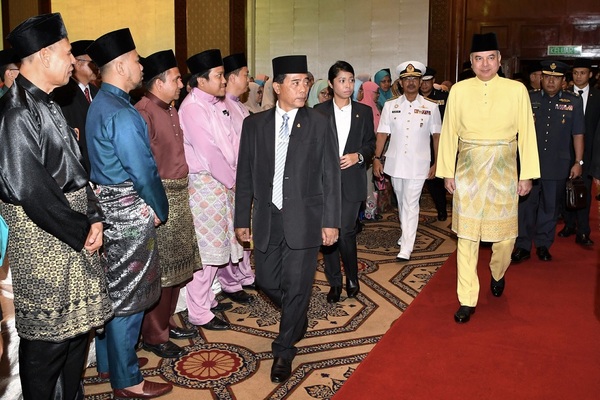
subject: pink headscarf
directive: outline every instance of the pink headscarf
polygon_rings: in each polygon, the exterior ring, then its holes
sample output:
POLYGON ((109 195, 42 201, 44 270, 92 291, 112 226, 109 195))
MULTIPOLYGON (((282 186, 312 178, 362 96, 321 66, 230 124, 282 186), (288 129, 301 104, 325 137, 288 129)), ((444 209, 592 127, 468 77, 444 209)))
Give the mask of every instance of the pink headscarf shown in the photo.
POLYGON ((374 125, 375 133, 377 133, 380 117, 380 113, 377 106, 375 98, 376 94, 378 93, 379 87, 375 82, 371 81, 367 81, 362 84, 363 92, 363 99, 359 102, 366 105, 371 106, 373 113, 374 125))

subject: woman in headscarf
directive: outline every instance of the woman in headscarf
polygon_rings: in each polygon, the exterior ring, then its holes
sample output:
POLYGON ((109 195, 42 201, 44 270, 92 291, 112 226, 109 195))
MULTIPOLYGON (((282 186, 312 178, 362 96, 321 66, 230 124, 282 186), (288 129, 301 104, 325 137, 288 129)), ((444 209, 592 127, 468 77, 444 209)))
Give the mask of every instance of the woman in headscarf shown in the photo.
POLYGON ((263 86, 254 82, 249 82, 249 93, 247 101, 243 103, 250 113, 253 114, 262 111, 261 104, 263 96, 263 86))
POLYGON ((314 107, 314 105, 318 104, 330 99, 331 96, 329 91, 329 87, 327 81, 322 79, 318 79, 311 88, 308 97, 307 103, 308 107, 314 107))
POLYGON ((373 117, 374 121, 375 133, 377 132, 377 128, 379 124, 380 114, 377 105, 377 101, 380 95, 379 92, 379 87, 376 83, 371 81, 367 81, 362 84, 362 88, 363 96, 361 100, 358 101, 361 103, 367 105, 371 107, 373 111, 373 117))
POLYGON ((358 94, 362 86, 363 82, 363 81, 360 80, 355 78, 355 82, 354 91, 352 96, 352 100, 356 101, 360 101, 358 99, 358 94))
MULTIPOLYGON (((377 134, 377 130, 380 118, 380 112, 377 105, 377 101, 380 95, 379 92, 379 86, 374 82, 368 81, 363 83, 360 92, 362 92, 362 98, 358 101, 361 103, 370 106, 373 112, 373 115, 375 134, 377 134)), ((382 218, 378 215, 377 208, 379 194, 377 192, 373 179, 372 163, 369 163, 367 170, 367 198, 365 206, 364 217, 367 220, 375 220, 382 218)))
POLYGON ((391 75, 389 69, 382 69, 376 73, 374 77, 374 81, 379 87, 379 92, 380 94, 377 103, 380 112, 383 108, 385 102, 393 96, 391 89, 391 82, 392 84, 391 75))
POLYGON ((272 85, 273 81, 270 79, 265 82, 263 89, 263 96, 261 106, 261 110, 268 110, 275 107, 276 100, 272 85))

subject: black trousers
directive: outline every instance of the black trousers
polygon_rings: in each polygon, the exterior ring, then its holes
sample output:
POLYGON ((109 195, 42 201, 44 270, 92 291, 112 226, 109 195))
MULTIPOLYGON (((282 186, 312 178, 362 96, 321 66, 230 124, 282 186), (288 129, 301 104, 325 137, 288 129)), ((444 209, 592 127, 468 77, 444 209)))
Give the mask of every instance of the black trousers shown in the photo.
POLYGON ((536 248, 543 247, 549 248, 553 244, 559 211, 559 205, 564 203, 565 199, 565 186, 566 180, 553 180, 537 179, 533 181, 532 189, 529 194, 519 199, 518 212, 518 236, 514 246, 530 251, 532 247, 532 241, 536 248))
POLYGON ((437 212, 441 214, 447 215, 447 207, 446 190, 444 186, 444 180, 441 178, 435 178, 426 180, 426 184, 429 192, 434 202, 437 212))
POLYGON ((362 202, 349 202, 342 198, 341 217, 341 227, 338 242, 330 246, 323 246, 321 250, 324 256, 324 262, 325 266, 324 271, 330 286, 342 286, 342 276, 341 271, 340 256, 343 263, 347 281, 351 280, 357 283, 358 279, 357 246, 356 242, 357 228, 357 218, 362 202))
POLYGON ((295 357, 297 350, 294 345, 301 334, 306 320, 316 269, 319 246, 303 249, 292 249, 287 245, 283 229, 282 213, 276 210, 272 213, 271 226, 271 231, 268 248, 264 253, 255 248, 256 283, 260 290, 264 292, 274 304, 281 308, 280 332, 272 344, 273 356, 291 360, 295 357))
POLYGON ((576 232, 579 236, 584 234, 589 236, 591 231, 589 221, 590 208, 592 195, 591 194, 591 190, 593 178, 585 173, 583 179, 588 192, 586 202, 586 207, 576 210, 571 210, 564 208, 563 215, 566 227, 576 229, 576 232))
POLYGON ((57 399, 71 400, 83 398, 83 391, 81 385, 81 380, 85 365, 89 339, 89 334, 83 334, 71 339, 58 343, 43 341, 34 341, 21 338, 19 348, 19 361, 20 377, 24 400, 34 400, 57 399))

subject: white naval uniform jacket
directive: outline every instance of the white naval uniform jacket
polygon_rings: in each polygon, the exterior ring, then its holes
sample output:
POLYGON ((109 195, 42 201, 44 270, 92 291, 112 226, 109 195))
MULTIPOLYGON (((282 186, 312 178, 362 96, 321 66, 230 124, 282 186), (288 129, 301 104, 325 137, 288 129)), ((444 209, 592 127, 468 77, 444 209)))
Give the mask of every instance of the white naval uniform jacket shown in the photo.
POLYGON ((384 172, 392 177, 406 179, 426 179, 430 168, 431 155, 430 150, 430 135, 441 132, 441 119, 437 103, 425 98, 419 94, 413 102, 409 102, 404 95, 386 102, 382 111, 377 133, 386 133, 390 135, 390 142, 385 157, 384 172))

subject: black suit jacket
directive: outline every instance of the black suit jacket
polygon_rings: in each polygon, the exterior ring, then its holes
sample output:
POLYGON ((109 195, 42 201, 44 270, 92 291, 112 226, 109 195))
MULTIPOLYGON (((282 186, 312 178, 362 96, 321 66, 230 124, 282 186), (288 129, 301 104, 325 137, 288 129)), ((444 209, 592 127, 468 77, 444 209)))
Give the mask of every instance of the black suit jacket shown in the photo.
MULTIPOLYGON (((54 90, 54 99, 60 106, 67 122, 71 127, 79 129, 79 138, 78 143, 82 157, 82 162, 89 175, 90 168, 85 131, 85 125, 87 113, 89 108, 89 104, 78 84, 72 77, 65 86, 58 88, 54 90)), ((98 88, 91 84, 89 84, 92 100, 94 99, 98 92, 98 88)))
MULTIPOLYGON (((341 207, 340 170, 334 121, 314 110, 307 108, 299 108, 292 126, 284 173, 283 196, 283 225, 286 242, 293 249, 302 249, 321 246, 322 242, 321 228, 326 227, 339 228, 341 207)), ((241 137, 236 178, 235 228, 250 228, 252 213, 252 234, 255 248, 263 252, 267 251, 271 227, 273 178, 275 165, 275 116, 276 108, 251 115, 244 120, 241 137)))
MULTIPOLYGON (((343 198, 351 202, 357 202, 366 200, 367 196, 367 180, 365 167, 374 155, 376 138, 374 132, 373 113, 370 107, 363 104, 352 101, 352 116, 350 130, 343 154, 355 153, 359 153, 363 155, 365 162, 362 164, 356 164, 341 171, 341 183, 343 198)), ((334 119, 335 122, 335 116, 333 100, 332 99, 325 102, 315 105, 315 109, 334 119)), ((334 130, 337 132, 334 124, 334 130)))
POLYGON ((596 130, 600 121, 600 90, 591 86, 588 95, 587 105, 585 111, 585 119, 584 154, 584 171, 588 171, 591 164, 592 156, 592 151, 596 152, 600 151, 600 148, 596 147, 594 151, 594 142, 596 134, 596 130))

